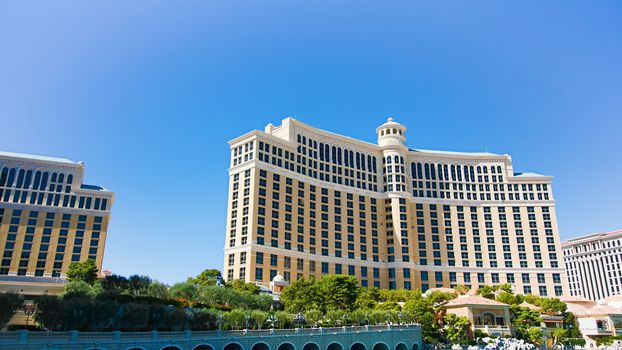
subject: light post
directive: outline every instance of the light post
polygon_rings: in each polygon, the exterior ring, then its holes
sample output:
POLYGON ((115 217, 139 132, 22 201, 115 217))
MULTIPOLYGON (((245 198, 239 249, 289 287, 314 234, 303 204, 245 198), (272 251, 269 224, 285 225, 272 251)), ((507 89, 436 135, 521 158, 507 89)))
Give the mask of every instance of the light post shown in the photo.
POLYGON ((385 316, 386 318, 386 323, 388 326, 390 318, 390 314, 388 311, 385 316))
POLYGON ((274 329, 275 322, 276 324, 277 322, 278 321, 274 315, 270 315, 266 321, 269 323, 270 323, 271 329, 274 329))
POLYGON ((217 316, 218 335, 219 338, 221 335, 222 325, 223 321, 223 317, 222 313, 219 313, 217 316))
POLYGON ((400 311, 398 314, 398 324, 402 325, 400 324, 402 324, 402 319, 403 315, 400 311))
POLYGON ((301 328, 301 325, 305 320, 304 316, 299 312, 294 316, 294 320, 295 320, 298 326, 298 328, 301 328))
POLYGON ((251 317, 250 314, 246 314, 245 317, 246 327, 247 331, 249 329, 249 325, 251 317))
POLYGON ((28 326, 29 322, 29 318, 36 312, 36 308, 35 305, 31 304, 24 305, 23 310, 23 311, 26 316, 26 326, 28 326))

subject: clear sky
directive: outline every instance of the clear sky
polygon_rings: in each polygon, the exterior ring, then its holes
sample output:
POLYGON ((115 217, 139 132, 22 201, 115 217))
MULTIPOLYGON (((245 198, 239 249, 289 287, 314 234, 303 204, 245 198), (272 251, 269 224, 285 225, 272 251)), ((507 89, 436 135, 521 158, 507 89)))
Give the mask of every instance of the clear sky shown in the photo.
POLYGON ((170 284, 209 267, 222 269, 229 159, 227 140, 290 116, 324 129, 375 143, 375 127, 391 116, 408 127, 408 144, 415 148, 506 153, 513 156, 515 170, 553 175, 561 238, 621 228, 622 160, 620 143, 622 126, 622 2, 618 1, 297 1, 104 1, 0 2, 0 150, 65 157, 86 162, 86 183, 103 185, 116 193, 103 265, 118 274, 144 273, 170 284))

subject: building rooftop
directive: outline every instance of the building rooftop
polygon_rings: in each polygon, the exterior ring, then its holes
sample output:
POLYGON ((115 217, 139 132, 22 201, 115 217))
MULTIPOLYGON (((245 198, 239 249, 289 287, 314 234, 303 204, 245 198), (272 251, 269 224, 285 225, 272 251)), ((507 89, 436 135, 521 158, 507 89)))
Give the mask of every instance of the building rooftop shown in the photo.
POLYGON ((81 184, 80 188, 82 189, 100 191, 108 191, 108 190, 100 186, 95 185, 81 184))
POLYGON ((622 235, 622 230, 617 230, 615 231, 600 233, 593 233, 573 238, 567 240, 563 242, 562 243, 562 247, 571 245, 577 243, 583 243, 583 241, 588 241, 596 239, 605 238, 614 238, 611 236, 622 235))
POLYGON ((439 154, 456 155, 477 156, 502 156, 504 155, 487 152, 469 152, 447 151, 436 150, 416 149, 409 149, 409 151, 427 153, 435 153, 439 154))
POLYGON ((530 172, 527 172, 523 173, 514 173, 514 176, 517 177, 547 177, 547 175, 544 175, 530 172))
POLYGON ((19 153, 3 151, 0 151, 0 156, 3 156, 17 158, 25 158, 42 161, 71 164, 74 165, 78 164, 78 163, 65 158, 52 157, 46 156, 35 155, 19 153))
POLYGON ((449 307, 454 307, 470 305, 475 305, 498 306, 508 306, 508 305, 500 302, 477 295, 461 295, 447 302, 444 306, 449 307))

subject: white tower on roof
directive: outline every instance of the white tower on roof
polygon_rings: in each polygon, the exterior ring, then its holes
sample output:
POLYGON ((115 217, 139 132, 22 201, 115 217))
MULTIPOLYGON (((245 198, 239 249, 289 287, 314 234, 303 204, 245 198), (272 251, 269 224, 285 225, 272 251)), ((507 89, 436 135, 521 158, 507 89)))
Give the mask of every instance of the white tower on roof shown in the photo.
POLYGON ((396 146, 400 148, 404 148, 406 151, 406 136, 405 138, 406 127, 405 126, 394 121, 393 117, 389 117, 386 122, 378 127, 376 131, 378 138, 378 145, 382 147, 388 146, 392 148, 396 146))

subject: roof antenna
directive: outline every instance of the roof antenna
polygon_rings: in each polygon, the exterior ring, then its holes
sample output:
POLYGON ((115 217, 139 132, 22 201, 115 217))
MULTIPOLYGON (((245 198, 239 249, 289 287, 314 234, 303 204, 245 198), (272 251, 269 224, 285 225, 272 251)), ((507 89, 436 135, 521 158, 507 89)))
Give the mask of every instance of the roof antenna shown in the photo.
POLYGON ((486 145, 485 148, 485 152, 488 153, 488 150, 486 145))

